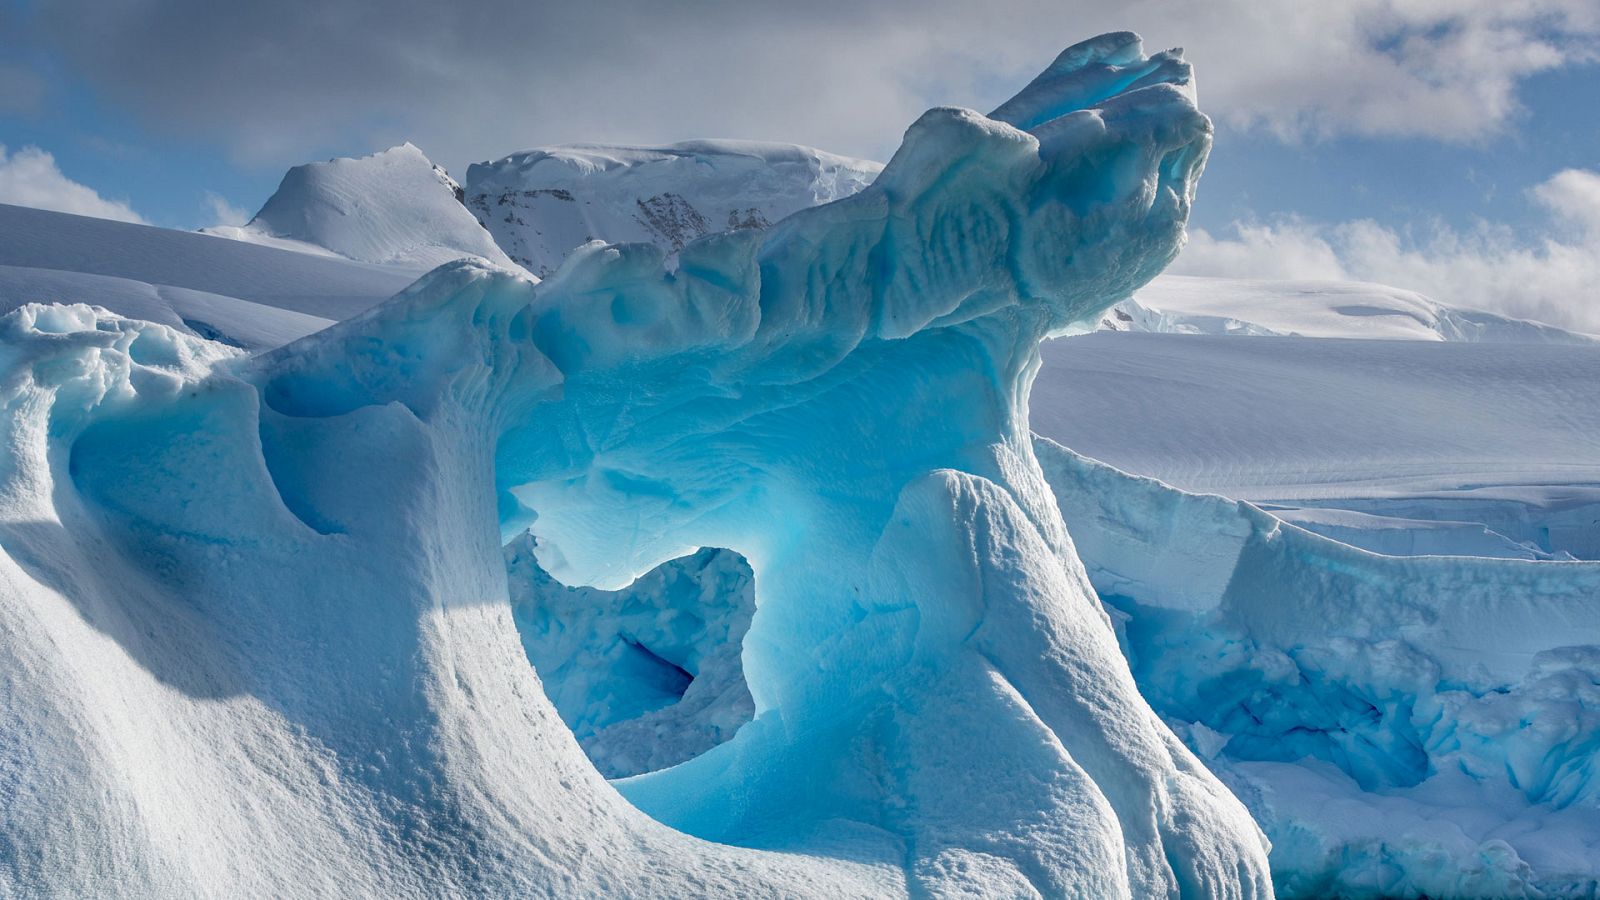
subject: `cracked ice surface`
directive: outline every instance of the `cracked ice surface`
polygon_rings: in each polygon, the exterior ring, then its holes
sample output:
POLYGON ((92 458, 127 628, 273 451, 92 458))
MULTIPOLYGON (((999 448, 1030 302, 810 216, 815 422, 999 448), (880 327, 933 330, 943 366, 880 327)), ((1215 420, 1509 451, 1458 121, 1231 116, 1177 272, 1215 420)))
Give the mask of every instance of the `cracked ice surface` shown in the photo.
POLYGON ((1265 841, 1243 808, 1142 701, 1033 456, 1025 410, 1040 339, 1094 316, 1155 275, 1175 255, 1211 134, 1177 52, 1145 57, 1135 36, 1118 33, 1076 45, 994 115, 940 108, 923 115, 873 186, 774 225, 688 243, 670 273, 655 245, 586 245, 542 284, 473 262, 443 266, 383 306, 255 361, 182 333, 85 308, 24 307, 4 320, 4 449, 0 717, 0 883, 27 892, 90 893, 113 879, 126 894, 728 894, 1269 895, 1265 841), (748 557, 760 589, 742 654, 755 717, 729 740, 679 766, 607 785, 541 692, 512 623, 500 544, 531 526, 540 564, 565 583, 611 589, 697 546, 729 546, 748 557))

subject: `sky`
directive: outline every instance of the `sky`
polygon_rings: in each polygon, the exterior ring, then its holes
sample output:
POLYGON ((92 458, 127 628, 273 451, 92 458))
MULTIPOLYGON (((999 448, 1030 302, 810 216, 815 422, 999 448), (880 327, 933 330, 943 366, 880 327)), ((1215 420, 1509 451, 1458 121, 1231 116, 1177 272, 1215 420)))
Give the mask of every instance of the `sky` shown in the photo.
POLYGON ((991 109, 1070 43, 1106 30, 1135 29, 1152 49, 1181 45, 1195 66, 1202 107, 1217 124, 1216 142, 1191 223, 1191 242, 1173 271, 1242 277, 1364 279, 1396 284, 1443 300, 1600 332, 1600 2, 1593 0, 1249 0, 1089 2, 1082 0, 809 0, 805 3, 614 0, 557 3, 502 0, 441 4, 419 0, 278 0, 272 3, 218 3, 213 0, 0 0, 0 200, 181 228, 241 222, 266 199, 287 167, 310 160, 369 153, 410 139, 459 178, 469 163, 568 140, 658 143, 706 136, 790 141, 885 160, 915 115, 933 104, 991 109))

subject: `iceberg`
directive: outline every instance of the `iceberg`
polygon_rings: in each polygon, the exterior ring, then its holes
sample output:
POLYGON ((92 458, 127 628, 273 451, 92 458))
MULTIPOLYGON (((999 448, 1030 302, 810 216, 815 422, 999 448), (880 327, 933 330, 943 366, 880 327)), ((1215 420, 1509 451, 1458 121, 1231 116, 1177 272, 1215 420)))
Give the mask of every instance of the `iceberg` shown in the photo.
MULTIPOLYGON (((1027 401, 1042 338, 1087 323, 1155 275, 1175 255, 1211 136, 1180 53, 1143 54, 1137 36, 1114 33, 1074 46, 991 116, 949 107, 924 114, 871 187, 758 230, 741 229, 686 243, 670 268, 658 245, 587 243, 542 283, 481 261, 450 262, 384 304, 263 356, 87 306, 23 306, 0 320, 4 444, 0 464, 0 789, 0 887, 11 893, 248 894, 828 895, 1270 896, 1266 840, 1245 809, 1142 699, 1034 456, 1027 401), (727 739, 679 764, 607 783, 542 691, 510 606, 503 546, 520 540, 545 570, 568 585, 608 591, 698 547, 732 547, 750 561, 756 604, 739 652, 751 716, 727 739)), ((658 692, 671 695, 705 640, 653 621, 648 655, 658 692)), ((585 721, 602 735, 605 703, 585 721)), ((687 602, 663 592, 657 611, 687 602)))

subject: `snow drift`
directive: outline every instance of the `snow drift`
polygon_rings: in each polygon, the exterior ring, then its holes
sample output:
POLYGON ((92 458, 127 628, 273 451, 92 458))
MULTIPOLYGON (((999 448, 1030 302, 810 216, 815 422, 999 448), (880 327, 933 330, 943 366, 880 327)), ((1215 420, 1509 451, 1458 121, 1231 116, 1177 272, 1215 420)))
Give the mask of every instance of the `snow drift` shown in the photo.
POLYGON ((5 456, 0 484, 0 631, 8 650, 0 666, 0 883, 19 892, 160 894, 800 894, 838 896, 920 893, 1267 896, 1266 844, 1247 813, 1141 700, 1032 454, 1026 400, 1042 337, 1093 317, 1150 278, 1174 256, 1211 135, 1176 52, 1145 57, 1131 34, 1077 44, 992 117, 950 108, 926 113, 871 188, 776 224, 687 243, 669 273, 660 246, 586 245, 543 284, 477 263, 451 263, 378 308, 253 361, 217 343, 84 307, 23 307, 3 319, 5 456), (540 690, 511 618, 501 543, 532 525, 539 563, 566 582, 610 589, 695 546, 733 546, 749 558, 760 591, 742 653, 754 717, 728 740, 680 765, 621 782, 628 804, 589 763, 540 690))

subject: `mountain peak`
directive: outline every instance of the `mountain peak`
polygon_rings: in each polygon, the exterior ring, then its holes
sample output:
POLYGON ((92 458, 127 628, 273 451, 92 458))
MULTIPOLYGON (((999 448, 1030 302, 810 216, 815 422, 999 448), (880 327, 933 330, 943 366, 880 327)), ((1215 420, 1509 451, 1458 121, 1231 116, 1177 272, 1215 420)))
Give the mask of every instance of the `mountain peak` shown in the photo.
POLYGON ((338 158, 291 167, 278 188, 246 226, 205 229, 207 233, 257 243, 387 265, 420 272, 461 257, 476 256, 508 268, 516 267, 463 204, 462 187, 410 141, 358 158, 338 158))

